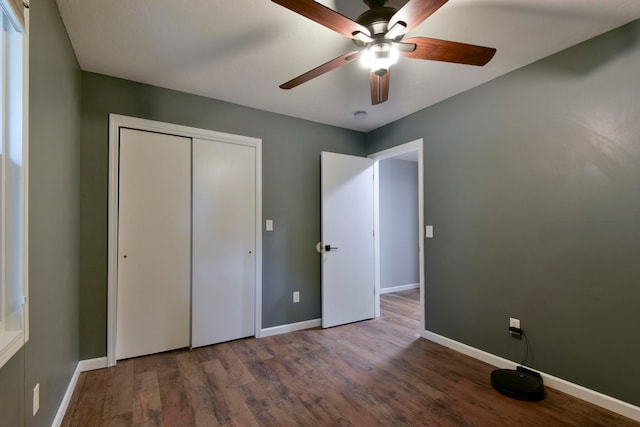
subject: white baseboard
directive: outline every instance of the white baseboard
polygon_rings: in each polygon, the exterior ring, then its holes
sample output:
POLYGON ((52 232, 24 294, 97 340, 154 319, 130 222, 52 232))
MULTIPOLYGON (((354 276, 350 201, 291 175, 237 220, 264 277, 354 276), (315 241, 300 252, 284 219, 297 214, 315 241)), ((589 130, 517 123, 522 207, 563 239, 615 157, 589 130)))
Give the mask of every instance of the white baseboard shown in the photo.
POLYGON ((107 358, 104 357, 79 361, 69 383, 63 398, 60 404, 55 417, 52 423, 52 427, 59 427, 63 420, 77 383, 80 373, 91 370, 107 367, 107 358))
POLYGON ((390 287, 380 288, 379 293, 382 294, 408 290, 415 289, 420 287, 420 283, 416 283, 412 284, 409 284, 390 287))
POLYGON ((290 324, 282 325, 274 327, 266 328, 262 329, 260 335, 261 338, 290 332, 306 329, 317 327, 321 326, 321 319, 314 319, 306 321, 290 324))
MULTIPOLYGON (((598 392, 545 373, 535 370, 542 375, 545 386, 547 386, 593 404, 632 419, 636 421, 640 421, 640 407, 628 403, 598 392)), ((424 330, 422 336, 427 339, 499 368, 510 369, 515 369, 519 364, 509 360, 453 340, 429 331, 424 330)))
POLYGON ((83 360, 79 361, 78 365, 80 372, 84 372, 92 370, 106 368, 107 366, 107 357, 102 357, 98 358, 83 360))
POLYGON ((52 427, 59 427, 62 422, 72 396, 80 374, 79 363, 78 363, 66 390, 55 417, 52 423, 52 427))

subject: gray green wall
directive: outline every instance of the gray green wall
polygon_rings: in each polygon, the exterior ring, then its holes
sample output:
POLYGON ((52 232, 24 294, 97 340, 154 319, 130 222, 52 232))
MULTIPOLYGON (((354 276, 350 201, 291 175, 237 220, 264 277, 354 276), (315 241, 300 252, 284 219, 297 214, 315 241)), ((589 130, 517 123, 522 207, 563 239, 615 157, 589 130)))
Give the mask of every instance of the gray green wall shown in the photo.
POLYGON ((31 1, 29 131, 29 271, 30 339, 26 346, 0 370, 0 424, 8 426, 50 426, 54 418, 79 359, 79 334, 78 325, 80 201, 79 193, 80 169, 79 143, 80 117, 80 71, 54 0, 31 1), (40 383, 40 409, 36 417, 32 417, 32 390, 36 383, 40 383))
POLYGON ((524 342, 511 338, 507 330, 509 317, 519 318, 530 341, 535 368, 639 406, 638 390, 640 341, 640 106, 640 21, 639 20, 367 134, 369 152, 424 137, 425 184, 425 223, 434 224, 435 238, 426 240, 426 326, 429 331, 518 362, 524 355, 524 342))
POLYGON ((264 328, 319 318, 321 314, 320 299, 320 259, 314 247, 320 238, 320 181, 319 160, 321 150, 360 155, 366 154, 364 134, 175 91, 91 73, 82 72, 81 221, 81 274, 82 288, 80 294, 81 320, 81 359, 106 356, 108 160, 108 114, 112 113, 260 138, 263 145, 263 218, 274 220, 274 232, 263 232, 262 323, 264 328), (301 291, 301 302, 292 304, 292 291, 301 291))
POLYGON ((0 369, 0 413, 2 417, 2 422, 9 426, 20 426, 24 425, 24 418, 25 414, 24 403, 26 387, 24 381, 25 370, 24 361, 25 357, 24 353, 24 349, 22 349, 0 369))
POLYGON ((418 163, 390 158, 379 161, 378 167, 379 173, 379 228, 380 250, 380 288, 386 288, 419 283, 419 253, 418 230, 418 163))

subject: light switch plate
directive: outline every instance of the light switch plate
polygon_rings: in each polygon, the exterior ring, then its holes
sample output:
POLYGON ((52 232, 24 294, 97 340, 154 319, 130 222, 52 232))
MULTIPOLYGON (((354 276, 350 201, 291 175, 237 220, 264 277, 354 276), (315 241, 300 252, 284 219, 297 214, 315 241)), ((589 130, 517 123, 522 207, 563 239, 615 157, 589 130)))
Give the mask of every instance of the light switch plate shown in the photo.
POLYGON ((428 238, 434 238, 433 225, 426 225, 425 230, 425 237, 428 238))
POLYGON ((266 220, 266 231, 273 231, 273 220, 266 220))

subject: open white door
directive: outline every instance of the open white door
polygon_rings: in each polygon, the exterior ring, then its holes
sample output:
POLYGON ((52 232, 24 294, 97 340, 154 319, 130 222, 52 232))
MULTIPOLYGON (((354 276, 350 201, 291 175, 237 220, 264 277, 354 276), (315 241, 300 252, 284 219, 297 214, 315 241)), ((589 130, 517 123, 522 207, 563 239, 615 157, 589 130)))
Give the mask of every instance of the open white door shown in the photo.
POLYGON ((374 237, 373 160, 361 157, 325 152, 321 152, 321 180, 322 210, 321 214, 322 232, 322 327, 326 328, 372 318, 375 314, 374 293, 374 237))

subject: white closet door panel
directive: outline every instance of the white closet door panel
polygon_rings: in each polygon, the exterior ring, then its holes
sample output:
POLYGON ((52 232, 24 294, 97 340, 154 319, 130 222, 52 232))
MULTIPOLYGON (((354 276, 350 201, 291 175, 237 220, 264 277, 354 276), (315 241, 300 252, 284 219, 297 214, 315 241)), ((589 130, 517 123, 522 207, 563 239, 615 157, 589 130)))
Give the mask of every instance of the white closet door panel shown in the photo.
POLYGON ((191 148, 190 139, 186 138, 121 128, 120 143, 117 320, 116 359, 121 359, 185 347, 190 345, 190 300, 191 186, 191 148))
POLYGON ((219 142, 193 139, 193 218, 192 269, 193 278, 192 317, 192 346, 196 347, 255 335, 255 190, 256 183, 255 168, 255 147, 219 142))

